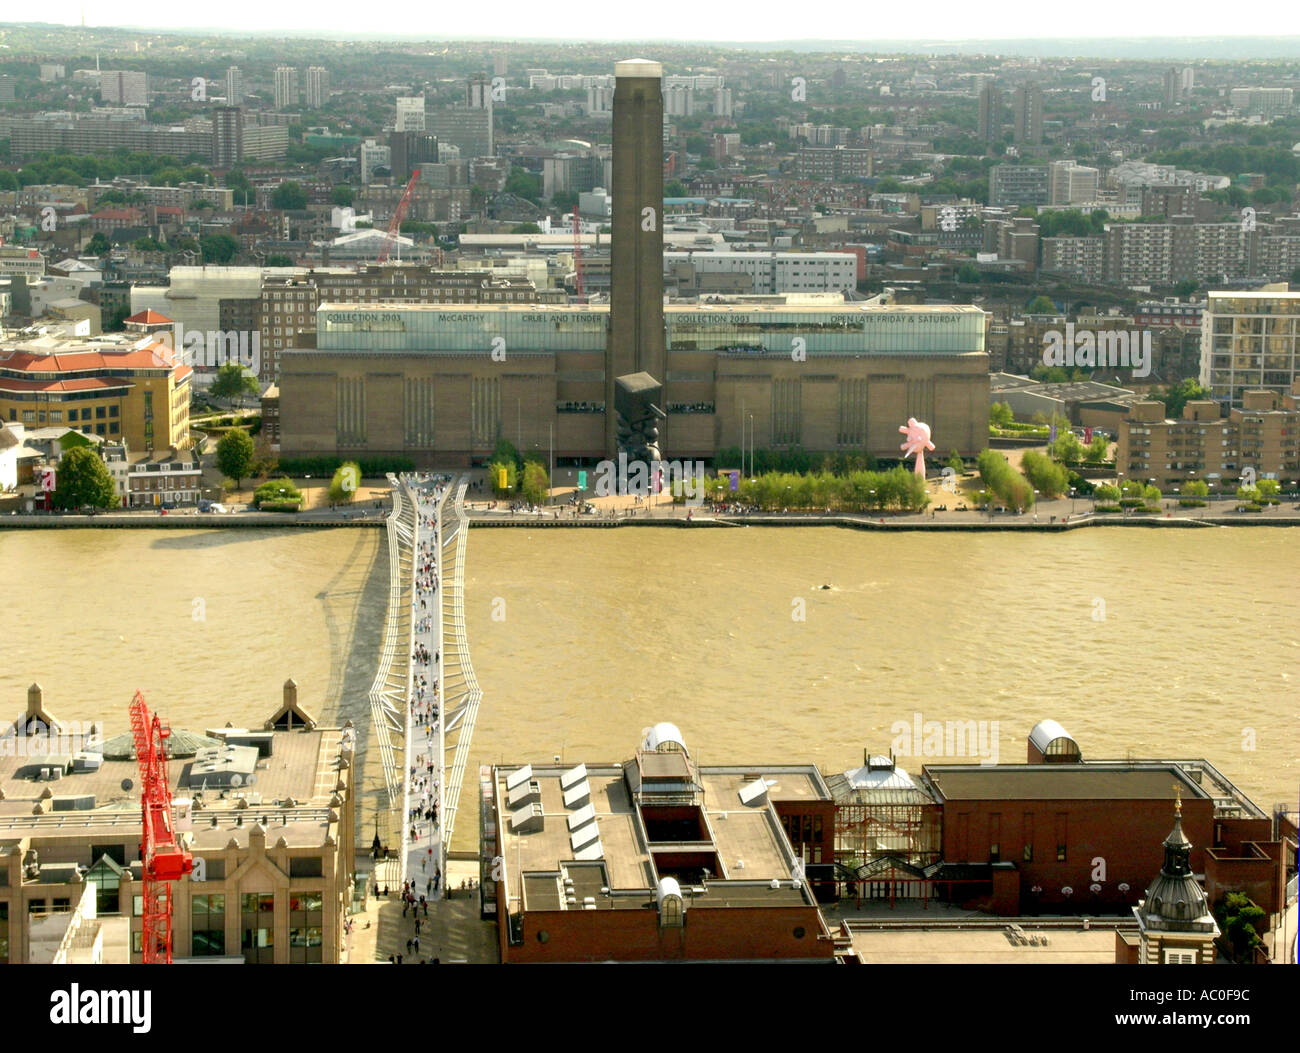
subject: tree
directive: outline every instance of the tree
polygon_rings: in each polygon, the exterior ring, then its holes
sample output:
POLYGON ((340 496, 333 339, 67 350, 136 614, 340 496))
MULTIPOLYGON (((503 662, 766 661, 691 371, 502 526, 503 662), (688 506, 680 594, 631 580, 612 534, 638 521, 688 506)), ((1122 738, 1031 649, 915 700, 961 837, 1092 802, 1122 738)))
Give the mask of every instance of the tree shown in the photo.
POLYGON ((522 468, 523 460, 517 448, 505 438, 501 438, 496 442, 492 456, 491 461, 497 463, 512 463, 518 468, 522 468))
POLYGON ((1009 404, 1002 402, 995 402, 990 406, 989 420, 990 424, 1003 429, 1014 422, 1014 414, 1009 404))
POLYGON ((1208 484, 1203 480, 1193 480, 1184 484, 1182 488, 1182 492, 1184 496, 1192 498, 1203 498, 1208 496, 1209 490, 1208 484))
POLYGON ((973 264, 965 263, 958 268, 956 276, 958 282, 965 284, 975 284, 979 282, 981 278, 980 269, 973 264))
POLYGON ((287 181, 280 184, 271 195, 270 202, 273 208, 287 211, 302 210, 307 207, 307 194, 304 188, 298 183, 294 181, 287 181))
POLYGON ((333 205, 344 207, 348 207, 353 204, 354 196, 354 191, 352 187, 346 184, 339 183, 332 188, 331 195, 331 200, 333 205))
POLYGON ((510 233, 515 234, 528 234, 541 233, 540 227, 535 222, 518 223, 511 228, 510 233))
POLYGON ((273 254, 266 257, 265 262, 265 267, 290 267, 294 266, 294 262, 291 256, 280 254, 273 254))
POLYGON ((527 461, 524 466, 522 485, 522 497, 531 504, 538 505, 545 503, 549 493, 549 481, 545 466, 536 461, 527 461))
POLYGON ((1188 378, 1175 385, 1171 386, 1163 393, 1153 394, 1155 399, 1164 403, 1166 418, 1181 419, 1185 405, 1190 401, 1205 399, 1211 395, 1210 391, 1202 386, 1194 379, 1188 378))
POLYGON ((223 474, 235 480, 237 487, 250 472, 254 455, 254 444, 252 438, 241 428, 235 428, 227 432, 217 444, 217 464, 223 474))
POLYGON ((1244 893, 1228 893, 1216 907, 1215 912, 1225 936, 1232 946, 1234 961, 1241 964, 1250 963, 1253 959, 1253 949, 1262 943, 1258 929, 1267 924, 1267 914, 1244 893))
POLYGON ((1047 456, 1029 449, 1022 456, 1021 469, 1033 487, 1043 495, 1049 497, 1057 497, 1068 489, 1069 477, 1065 468, 1047 456))
POLYGON ((1094 492, 1095 499, 1100 502, 1113 504, 1119 501, 1122 495, 1121 490, 1116 486, 1109 484, 1102 484, 1095 487, 1094 492))
POLYGON ((1100 465, 1105 461, 1109 453, 1109 440, 1103 435, 1099 433, 1094 433, 1093 437, 1086 450, 1085 461, 1090 465, 1100 465))
POLYGON ((101 232, 96 232, 90 239, 85 250, 91 255, 98 256, 105 256, 111 249, 111 245, 106 236, 101 232))
POLYGON ((240 245, 239 240, 228 234, 211 234, 200 237, 199 245, 204 263, 222 265, 230 263, 240 251, 240 245))
POLYGON ((683 198, 688 196, 687 187, 679 180, 672 180, 664 185, 664 194, 665 198, 683 198))
POLYGON ((260 484, 254 492, 254 503, 261 509, 271 506, 270 510, 281 511, 296 511, 303 501, 301 493, 288 477, 277 477, 260 484))
POLYGON ((535 204, 540 202, 542 183, 540 176, 531 173, 521 167, 515 166, 511 170, 504 187, 505 192, 525 199, 535 204))
POLYGON ((952 450, 946 466, 950 468, 959 475, 963 473, 965 469, 965 464, 958 450, 952 450))
POLYGON ((1054 303, 1046 296, 1040 295, 1031 300, 1026 309, 1026 314, 1053 314, 1057 313, 1057 309, 1054 303))
POLYGON ((117 500, 113 478, 96 450, 90 447, 76 447, 65 451, 56 470, 56 489, 52 498, 56 507, 67 510, 90 506, 96 508, 111 508, 116 506, 117 500))
POLYGON ((259 386, 257 379, 245 374, 242 367, 233 361, 220 366, 209 391, 214 397, 230 399, 241 398, 245 394, 258 394, 259 386))
POLYGON ((497 497, 515 497, 519 491, 519 469, 514 459, 502 460, 495 458, 487 466, 489 484, 497 497))
POLYGON ((1049 452, 1052 457, 1064 463, 1076 463, 1083 458, 1083 446, 1073 431, 1067 427, 1059 430, 1055 441, 1049 444, 1049 452))
POLYGON ((335 503, 349 503, 353 500, 360 483, 361 474, 359 465, 355 462, 346 462, 335 471, 329 487, 329 499, 335 503))

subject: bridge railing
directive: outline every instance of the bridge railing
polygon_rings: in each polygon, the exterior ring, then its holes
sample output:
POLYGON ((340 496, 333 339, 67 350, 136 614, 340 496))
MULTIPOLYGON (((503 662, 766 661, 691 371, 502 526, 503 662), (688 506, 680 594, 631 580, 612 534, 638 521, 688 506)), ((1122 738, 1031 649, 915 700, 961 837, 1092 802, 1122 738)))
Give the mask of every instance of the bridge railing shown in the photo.
POLYGON ((398 759, 404 754, 407 699, 409 692, 410 667, 406 659, 411 649, 412 622, 409 596, 413 583, 411 549, 418 518, 416 506, 406 485, 394 476, 388 475, 393 497, 393 507, 387 519, 386 530, 390 575, 388 602, 383 643, 369 696, 376 747, 379 754, 390 808, 402 799, 404 780, 398 759))
POLYGON ((468 516, 463 503, 469 480, 459 481, 451 507, 454 523, 443 538, 443 559, 445 568, 442 589, 442 661, 438 672, 442 679, 442 720, 440 724, 442 740, 442 840, 445 851, 452 838, 474 728, 482 694, 472 666, 465 620, 464 587, 468 534, 468 516), (457 686, 454 700, 446 678, 446 669, 455 664, 457 686), (451 763, 447 763, 447 735, 454 733, 451 763))

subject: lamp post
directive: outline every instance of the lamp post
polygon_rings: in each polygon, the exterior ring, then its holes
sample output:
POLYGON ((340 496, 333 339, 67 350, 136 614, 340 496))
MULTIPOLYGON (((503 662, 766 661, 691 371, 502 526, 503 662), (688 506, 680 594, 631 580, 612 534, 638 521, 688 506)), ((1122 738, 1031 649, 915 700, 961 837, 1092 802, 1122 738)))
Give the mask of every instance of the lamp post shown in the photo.
POLYGON ((1071 515, 1073 516, 1075 512, 1075 502, 1076 488, 1071 487, 1070 491, 1071 503, 1071 515))

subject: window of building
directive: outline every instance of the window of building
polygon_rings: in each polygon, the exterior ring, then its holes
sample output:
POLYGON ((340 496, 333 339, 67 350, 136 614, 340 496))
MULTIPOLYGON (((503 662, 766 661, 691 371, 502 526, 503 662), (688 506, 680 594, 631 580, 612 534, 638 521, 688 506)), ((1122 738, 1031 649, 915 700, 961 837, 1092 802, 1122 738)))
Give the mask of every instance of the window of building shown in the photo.
POLYGON ((196 956, 206 956, 223 955, 225 951, 225 896, 221 894, 195 895, 192 900, 192 954, 196 956))
POLYGON ((36 413, 32 410, 23 410, 22 417, 24 423, 35 423, 36 413))
POLYGON ((102 419, 106 418, 107 412, 107 407, 103 405, 95 407, 95 415, 97 419, 102 419))
POLYGON ((119 415, 119 408, 116 404, 109 407, 109 418, 117 418, 119 415))
POLYGON ((274 962, 274 936, 272 927, 268 925, 264 927, 244 928, 242 933, 241 950, 246 962, 250 964, 270 964, 274 962))
POLYGON ((86 874, 86 880, 96 882, 96 911, 98 915, 117 915, 120 911, 119 896, 120 880, 125 868, 114 857, 105 853, 98 853, 93 849, 101 847, 109 847, 121 852, 120 846, 93 846, 92 857, 97 856, 97 861, 86 874))
POLYGON ((294 857, 290 859, 289 864, 290 877, 322 877, 322 862, 320 856, 311 856, 309 857, 294 857))
POLYGON ((274 894, 269 892, 244 893, 241 897, 241 923, 242 935, 241 948, 246 962, 252 964, 274 962, 273 928, 274 924, 274 894))
POLYGON ((291 964, 317 964, 322 962, 322 929, 318 926, 290 928, 290 951, 289 960, 291 964))

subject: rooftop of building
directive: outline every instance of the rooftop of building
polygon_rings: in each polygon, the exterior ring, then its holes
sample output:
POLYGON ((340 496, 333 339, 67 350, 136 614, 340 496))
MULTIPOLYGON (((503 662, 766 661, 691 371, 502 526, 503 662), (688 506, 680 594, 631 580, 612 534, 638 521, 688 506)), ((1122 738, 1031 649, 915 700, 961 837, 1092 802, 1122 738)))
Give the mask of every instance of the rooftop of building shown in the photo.
POLYGON ((720 907, 763 904, 809 905, 807 888, 790 879, 796 865, 772 801, 830 801, 830 793, 815 765, 775 765, 696 767, 686 752, 670 749, 641 749, 635 759, 620 764, 499 766, 493 769, 507 887, 513 896, 523 882, 525 910, 574 909, 564 882, 571 881, 577 907, 590 896, 599 910, 653 907, 659 879, 679 874, 682 853, 708 862, 707 894, 693 882, 684 883, 694 906, 720 907))
MULTIPOLYGON (((724 303, 682 304, 668 302, 664 307, 665 314, 735 313, 739 314, 762 313, 820 313, 837 315, 856 314, 910 316, 983 316, 985 312, 977 306, 950 304, 920 305, 882 305, 836 302, 822 302, 787 304, 724 303)), ((324 302, 317 307, 318 312, 355 312, 368 311, 392 314, 469 314, 503 312, 522 314, 536 313, 541 315, 583 313, 608 314, 610 304, 469 304, 423 303, 417 304, 324 302)), ((1110 393, 1122 393, 1121 389, 1098 384, 1093 386, 1110 393)))
POLYGON ((1087 800, 1110 801, 1135 800, 1175 800, 1175 784, 1179 785, 1185 797, 1208 799, 1209 795, 1175 762, 1135 762, 1095 762, 1067 764, 982 765, 978 764, 927 765, 922 768, 922 780, 940 802, 967 800, 1087 800))
POLYGON ((1255 290, 1212 290, 1207 293, 1207 298, 1233 298, 1267 300, 1281 299, 1286 300, 1300 300, 1300 290, 1293 291, 1270 289, 1259 289, 1255 290))
POLYGON ((990 392, 994 394, 1001 392, 1022 391, 1070 402, 1097 401, 1111 401, 1128 402, 1139 397, 1131 390, 1093 381, 1083 381, 1048 383, 1035 381, 1030 378, 1012 374, 997 373, 990 376, 990 392))
MULTIPOLYGON (((291 847, 321 845, 338 819, 336 792, 347 787, 340 768, 352 764, 351 729, 318 727, 294 704, 294 726, 251 730, 227 726, 196 733, 177 729, 169 740, 178 754, 167 762, 168 783, 172 792, 178 830, 193 832, 194 848, 225 848, 232 838, 243 847, 255 825, 265 826, 272 843, 283 837, 291 847)), ((107 741, 88 726, 64 724, 38 708, 37 717, 56 733, 41 729, 30 735, 18 734, 12 725, 0 730, 0 847, 21 837, 60 838, 113 837, 138 838, 141 819, 139 764, 120 742, 129 732, 107 741)), ((286 701, 267 723, 282 722, 290 704, 286 701)), ((33 711, 30 695, 27 715, 16 723, 25 726, 33 711)))

